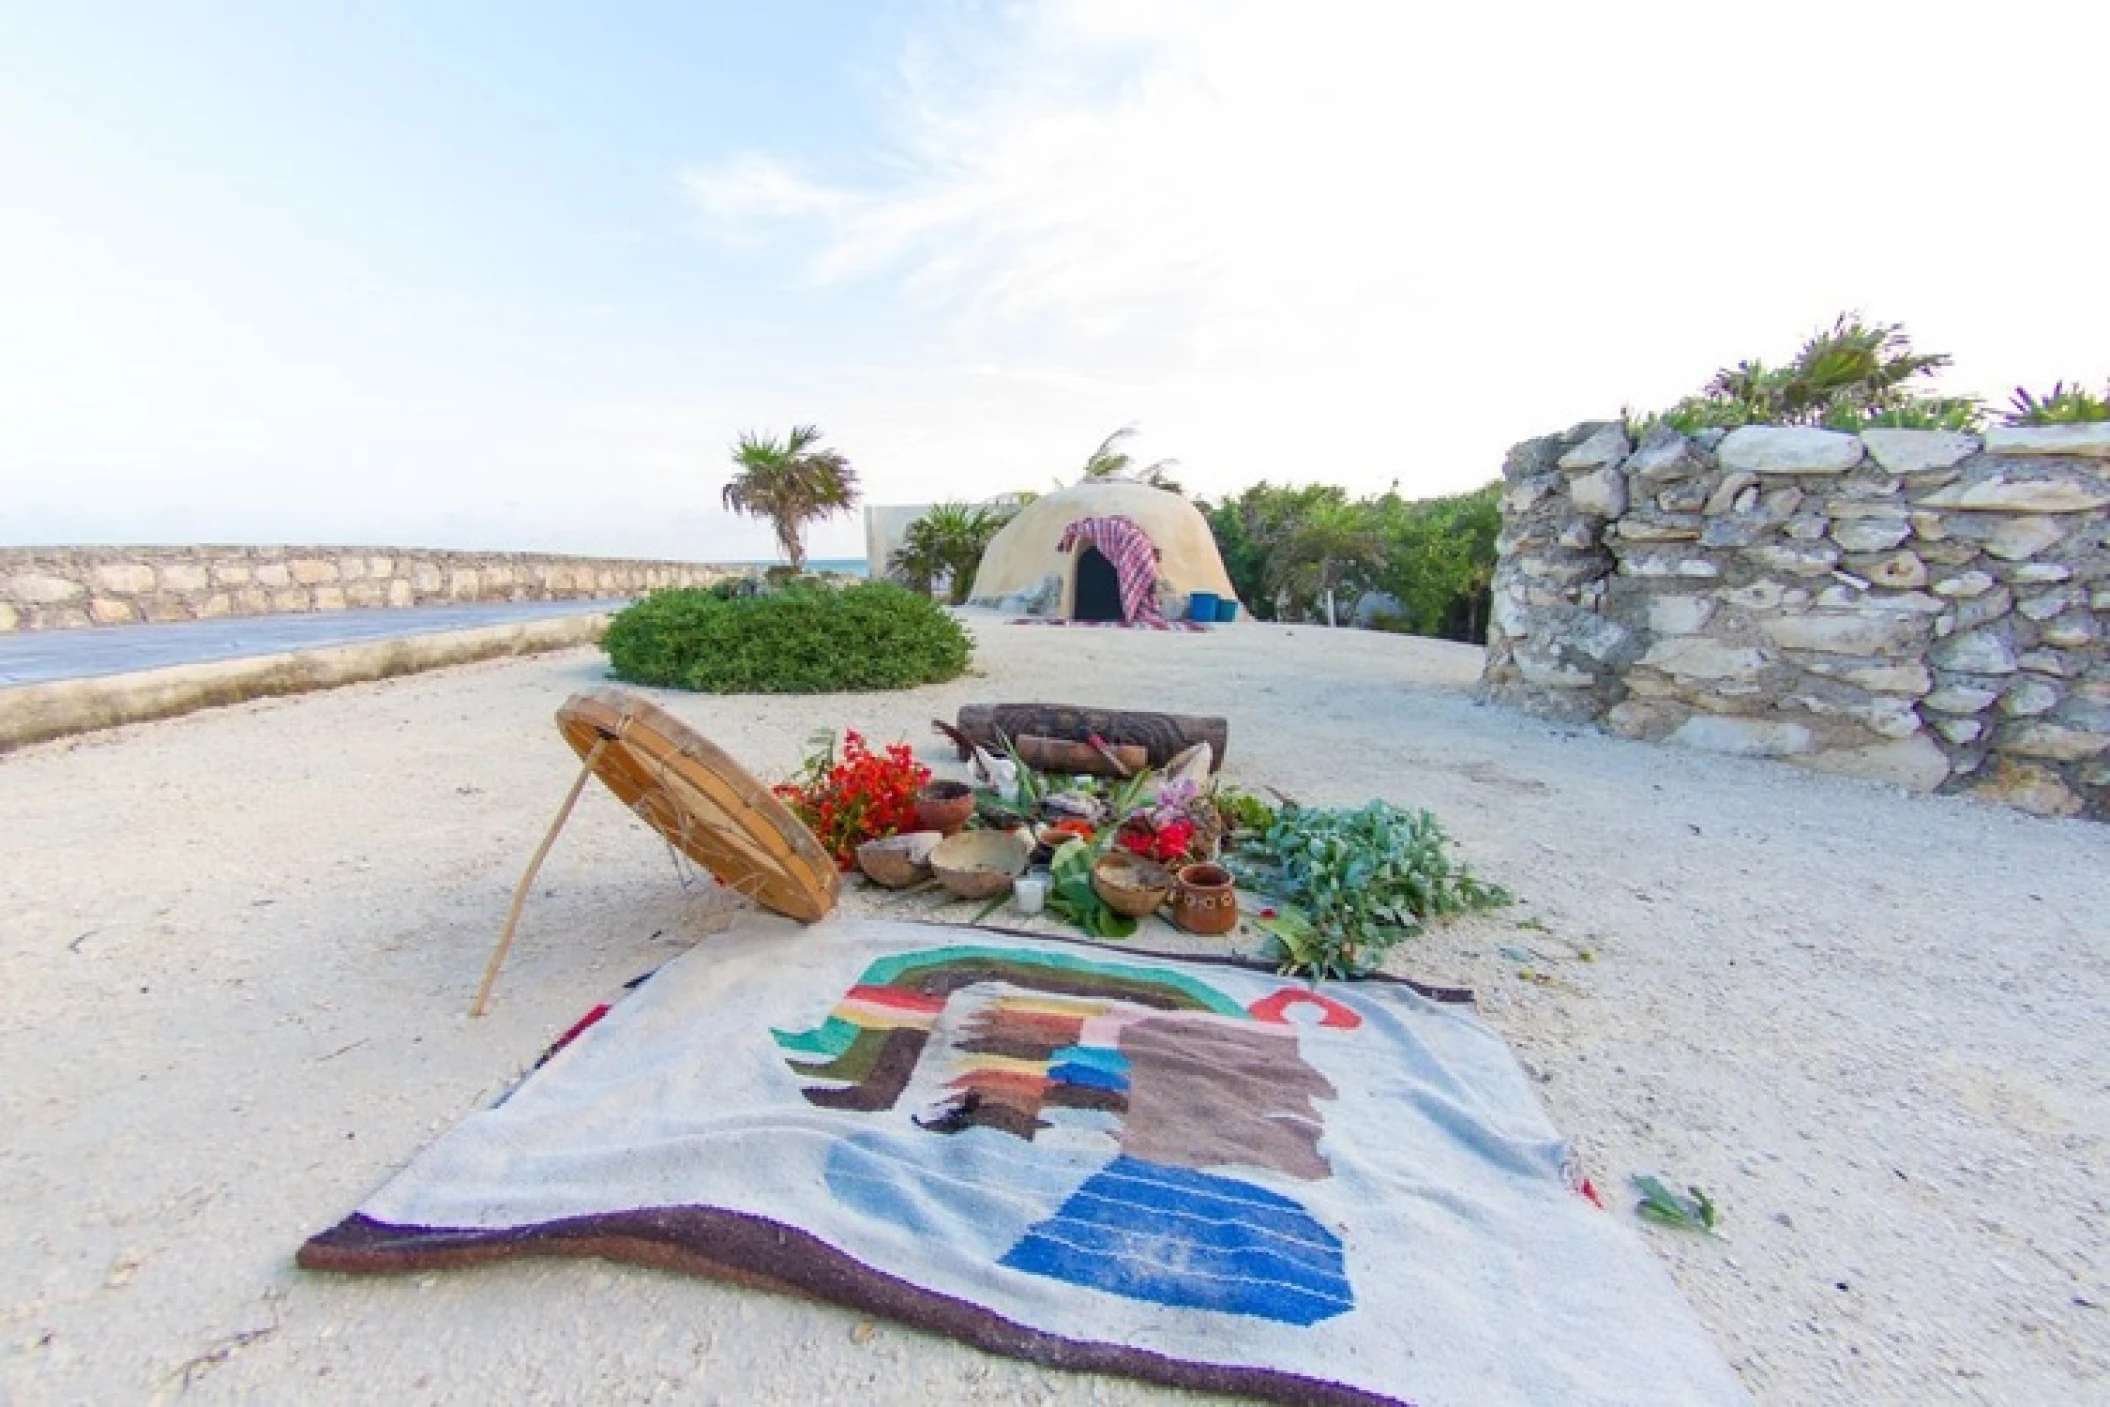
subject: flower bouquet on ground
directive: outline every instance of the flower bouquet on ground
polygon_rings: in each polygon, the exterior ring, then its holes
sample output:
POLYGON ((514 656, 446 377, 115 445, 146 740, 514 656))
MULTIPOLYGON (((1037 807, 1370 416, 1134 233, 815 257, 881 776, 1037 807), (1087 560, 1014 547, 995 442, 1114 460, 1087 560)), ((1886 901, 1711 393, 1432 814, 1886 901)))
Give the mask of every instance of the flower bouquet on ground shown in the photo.
POLYGON ((832 732, 815 736, 801 772, 794 779, 771 789, 805 824, 844 871, 854 867, 856 847, 867 841, 887 837, 915 827, 915 794, 932 780, 929 767, 915 760, 907 743, 895 743, 875 752, 859 732, 846 729, 838 757, 832 732))

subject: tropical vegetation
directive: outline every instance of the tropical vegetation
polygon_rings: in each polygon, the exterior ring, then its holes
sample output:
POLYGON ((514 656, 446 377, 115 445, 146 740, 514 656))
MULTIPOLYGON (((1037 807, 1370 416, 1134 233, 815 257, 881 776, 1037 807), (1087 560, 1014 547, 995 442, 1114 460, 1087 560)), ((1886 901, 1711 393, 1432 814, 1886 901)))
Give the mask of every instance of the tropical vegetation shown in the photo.
POLYGON ((2038 397, 2022 387, 2016 388, 2011 401, 2011 408, 2004 416, 2005 424, 2012 426, 2037 426, 2105 421, 2110 419, 2110 384, 2099 397, 2078 384, 2069 387, 2061 381, 2054 384, 2050 392, 2038 397))
POLYGON ((1082 480, 1113 480, 1134 482, 1176 493, 1185 492, 1168 472, 1178 464, 1174 459, 1161 459, 1140 467, 1124 446, 1137 432, 1137 426, 1130 424, 1110 433, 1087 458, 1082 471, 1082 480))
POLYGON ((804 536, 807 526, 834 514, 849 511, 860 497, 856 473, 840 450, 818 448, 822 432, 814 425, 798 425, 783 439, 751 431, 741 433, 731 452, 735 473, 722 489, 722 501, 727 511, 767 520, 793 573, 801 572, 806 558, 804 536))
POLYGON ((894 551, 885 565, 889 577, 928 596, 939 578, 949 579, 948 598, 955 605, 966 602, 977 568, 989 543, 1013 515, 1010 511, 949 501, 932 506, 905 531, 902 546, 894 551))
POLYGON ((717 693, 812 693, 901 689, 952 679, 966 670, 971 644, 963 628, 932 600, 887 582, 866 582, 838 589, 808 580, 744 596, 696 587, 656 592, 617 614, 602 641, 616 677, 633 683, 717 693))

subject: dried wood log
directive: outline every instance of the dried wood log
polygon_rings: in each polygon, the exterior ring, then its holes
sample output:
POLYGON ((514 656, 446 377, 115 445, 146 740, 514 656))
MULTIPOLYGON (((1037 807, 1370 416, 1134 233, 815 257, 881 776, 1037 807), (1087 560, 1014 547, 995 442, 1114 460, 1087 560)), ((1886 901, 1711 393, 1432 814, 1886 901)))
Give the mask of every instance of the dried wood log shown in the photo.
POLYGON ((1147 749, 1134 745, 1110 745, 1104 753, 1085 742, 1022 734, 1013 739, 1019 756, 1030 767, 1041 772, 1069 775, 1130 776, 1149 766, 1147 749))
POLYGON ((1161 767, 1194 743, 1206 741, 1211 745, 1213 768, 1220 769, 1227 753, 1228 721, 1222 717, 1180 715, 1036 703, 962 706, 957 719, 958 731, 987 749, 1000 746, 999 733, 1015 740, 1023 735, 1080 742, 1095 734, 1108 744, 1144 747, 1150 767, 1161 767))

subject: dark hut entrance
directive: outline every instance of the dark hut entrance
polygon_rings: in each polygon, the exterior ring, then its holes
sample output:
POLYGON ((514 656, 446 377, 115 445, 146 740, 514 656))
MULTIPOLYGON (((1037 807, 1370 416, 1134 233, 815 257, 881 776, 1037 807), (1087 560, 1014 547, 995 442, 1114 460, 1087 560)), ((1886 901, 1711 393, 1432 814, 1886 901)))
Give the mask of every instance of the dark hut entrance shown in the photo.
POLYGON ((1073 619, 1081 621, 1124 621, 1118 573, 1110 560, 1094 546, 1082 546, 1077 553, 1073 619))

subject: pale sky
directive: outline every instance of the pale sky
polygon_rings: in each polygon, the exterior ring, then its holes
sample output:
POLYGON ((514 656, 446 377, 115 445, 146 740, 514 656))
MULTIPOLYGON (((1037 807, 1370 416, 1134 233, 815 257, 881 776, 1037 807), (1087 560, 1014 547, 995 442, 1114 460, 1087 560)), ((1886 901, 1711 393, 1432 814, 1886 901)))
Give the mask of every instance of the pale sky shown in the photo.
MULTIPOLYGON (((2110 6, 2099 3, 1444 4, 1388 0, 1051 0, 1047 3, 571 3, 0 0, 0 544, 216 541, 448 546, 725 559, 771 556, 769 531, 717 508, 735 435, 815 421, 860 470, 870 502, 919 502, 1052 486, 1112 428, 1139 423, 1138 455, 1177 458, 1190 491, 1218 496, 1264 478, 1430 496, 1485 482, 1515 440, 1673 400, 1742 356, 1778 359, 1843 308, 1906 324, 1921 347, 1955 355, 1943 387, 2004 403, 2013 386, 2110 379, 2110 190, 2101 174, 2110 6)), ((810 536, 814 556, 860 555, 861 520, 841 517, 810 536)))

